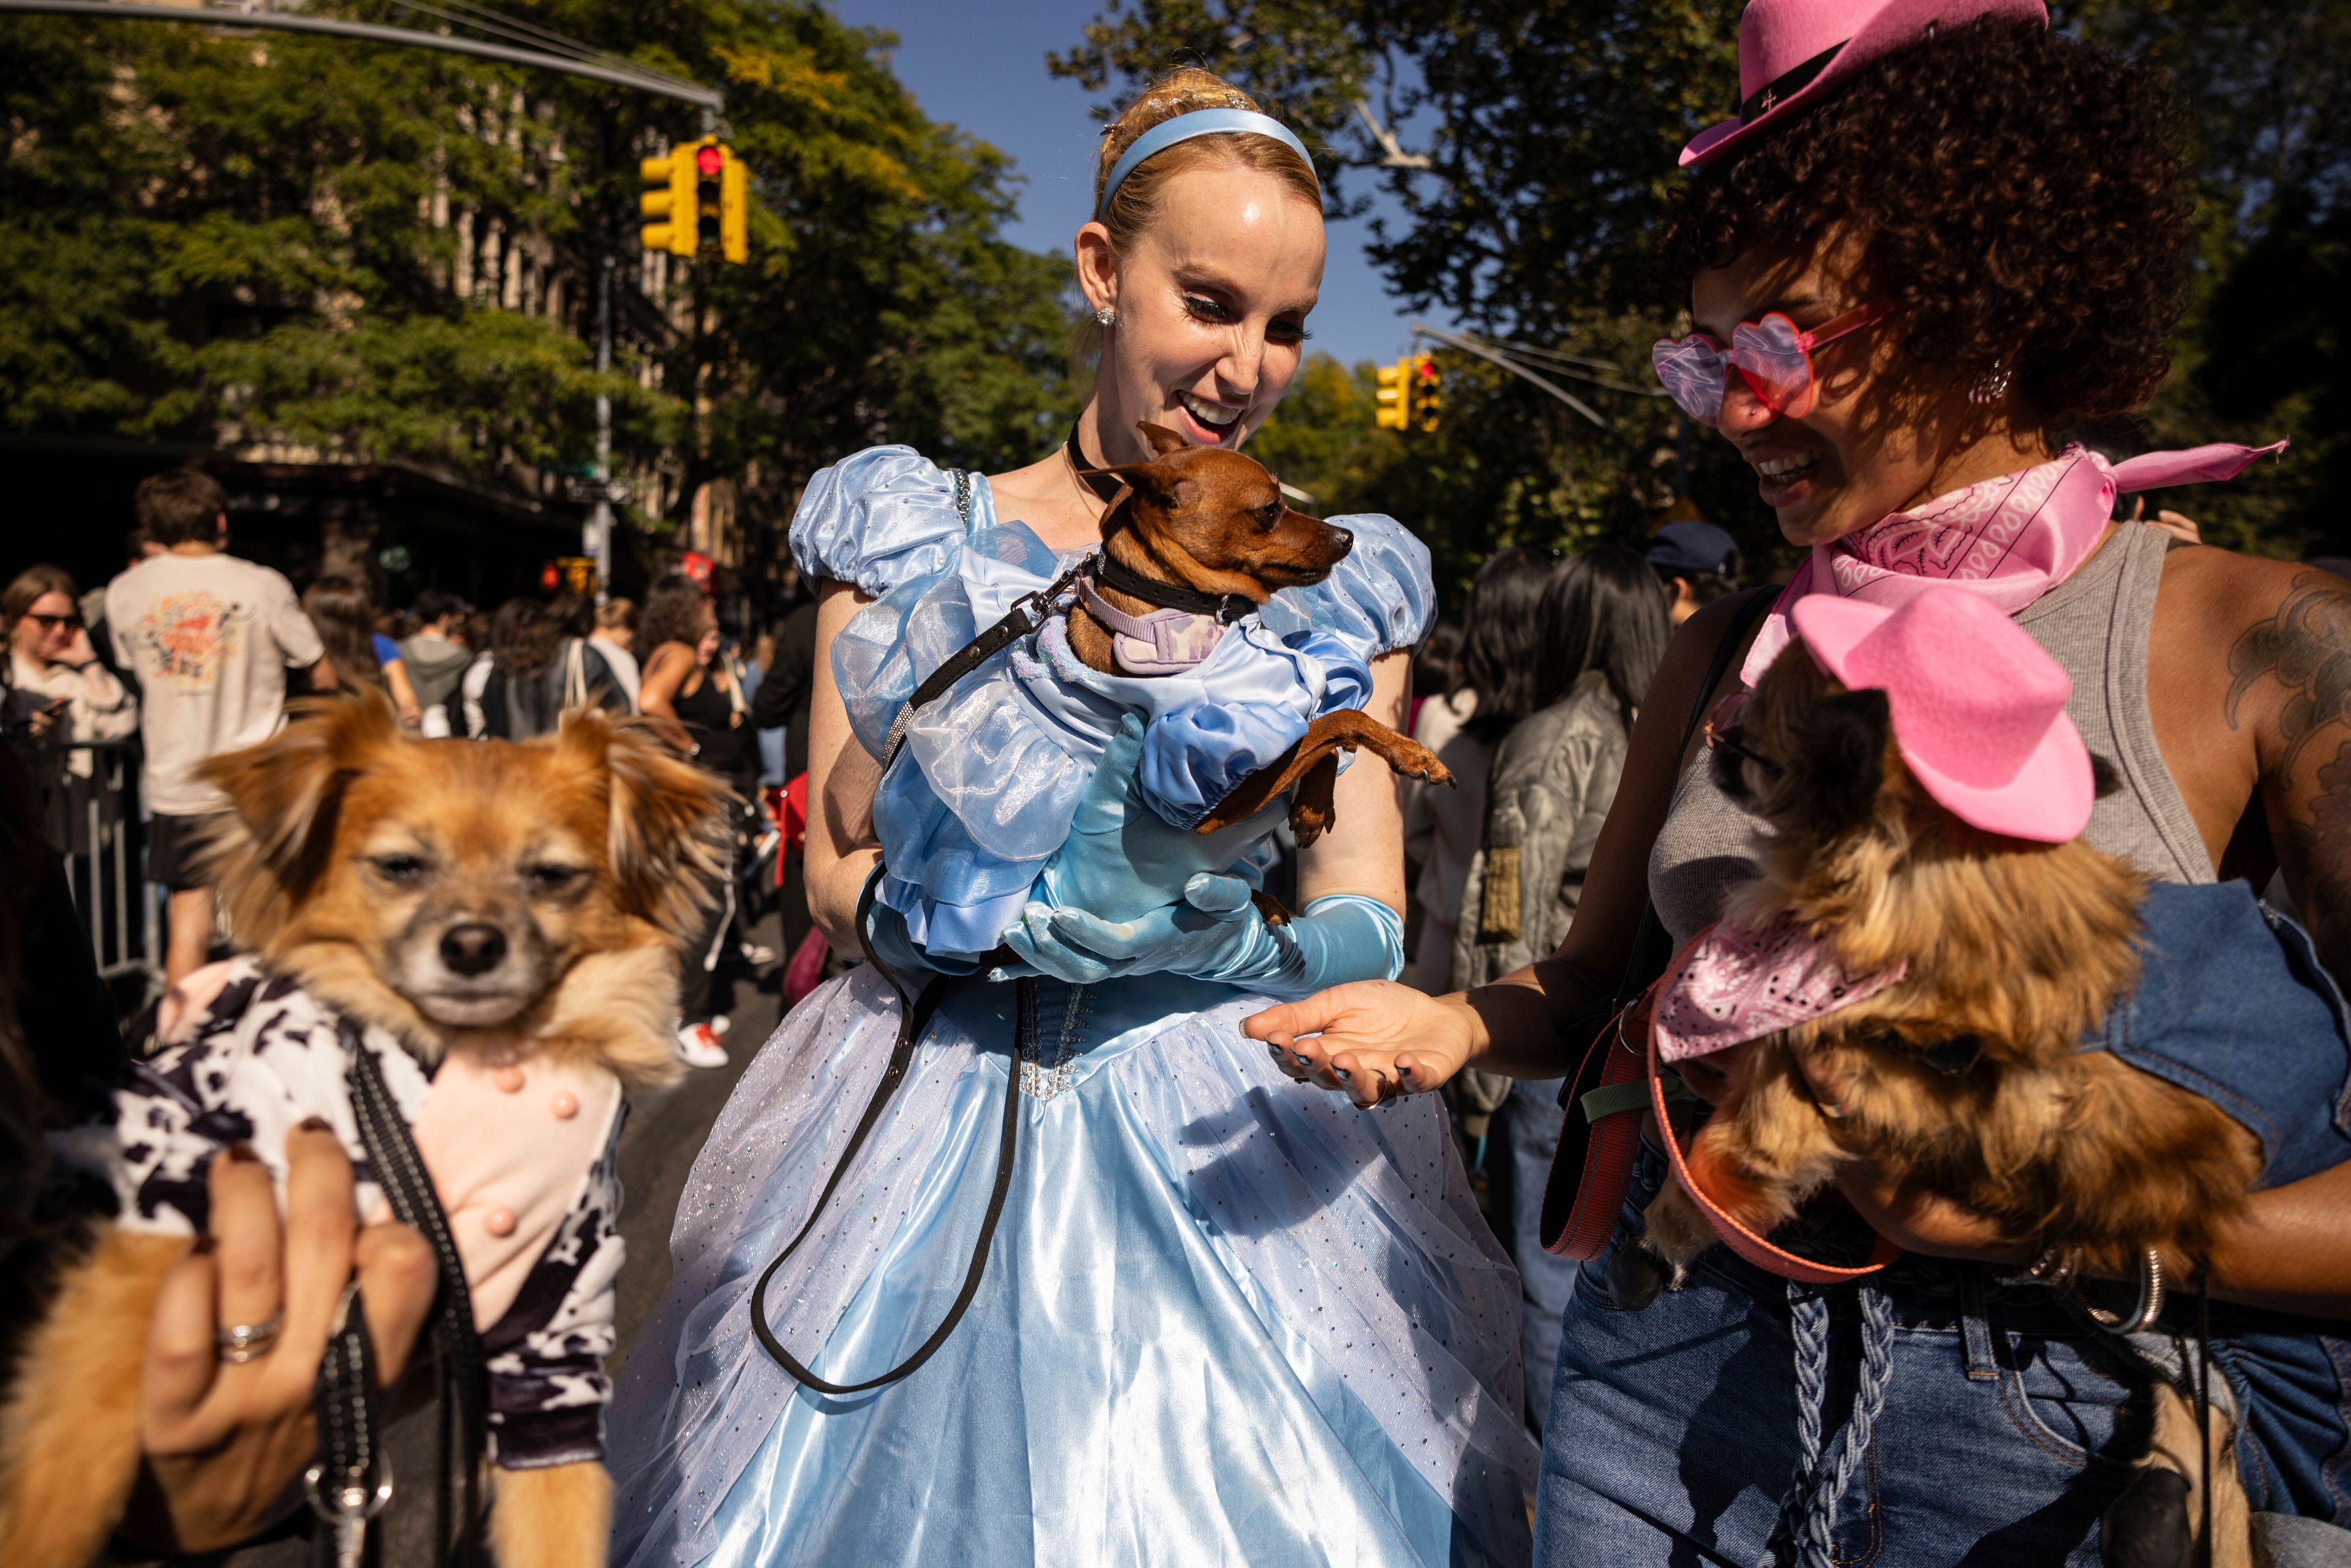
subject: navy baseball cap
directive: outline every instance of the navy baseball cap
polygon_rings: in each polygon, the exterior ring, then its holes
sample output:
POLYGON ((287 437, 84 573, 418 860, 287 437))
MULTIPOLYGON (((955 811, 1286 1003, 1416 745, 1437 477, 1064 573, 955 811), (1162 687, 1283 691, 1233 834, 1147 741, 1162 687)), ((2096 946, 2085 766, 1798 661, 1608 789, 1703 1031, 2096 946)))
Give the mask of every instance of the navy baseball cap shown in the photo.
POLYGON ((1740 552, 1733 538, 1720 528, 1705 521, 1672 521, 1657 530, 1645 556, 1650 564, 1670 571, 1692 571, 1728 575, 1735 570, 1740 552))

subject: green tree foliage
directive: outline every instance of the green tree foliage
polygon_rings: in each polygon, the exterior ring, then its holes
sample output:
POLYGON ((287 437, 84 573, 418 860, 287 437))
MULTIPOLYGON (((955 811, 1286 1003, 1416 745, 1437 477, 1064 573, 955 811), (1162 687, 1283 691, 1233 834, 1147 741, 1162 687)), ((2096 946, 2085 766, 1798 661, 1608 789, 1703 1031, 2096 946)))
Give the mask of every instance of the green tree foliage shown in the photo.
MULTIPOLYGON (((1403 221, 1373 224, 1372 255, 1401 298, 1498 337, 1607 361, 1615 379, 1648 385, 1647 343, 1682 326, 1683 305, 1652 265, 1656 229, 1677 184, 1676 152, 1695 131, 1733 110, 1739 0, 1590 0, 1573 5, 1463 0, 1113 0, 1054 69, 1098 90, 1130 91, 1175 62, 1200 62, 1274 103, 1311 141, 1321 141, 1334 216, 1362 211, 1362 181, 1384 182, 1403 221), (1395 165, 1357 115, 1359 99, 1429 162, 1425 171, 1395 165)), ((2136 427, 2095 434, 2120 445, 2294 436, 2294 458, 2230 487, 2165 499, 2202 515, 2215 541, 2282 554, 2320 541, 2350 554, 2351 381, 2341 369, 2351 330, 2351 10, 2337 0, 2079 0, 2060 8, 2058 23, 2170 68, 2189 110, 2207 191, 2210 236, 2172 381, 2136 427)), ((1430 538, 1442 562, 1473 561, 1499 544, 1639 537, 1662 511, 1676 475, 1674 418, 1665 404, 1568 382, 1618 426, 1609 437, 1533 390, 1448 353, 1447 426, 1435 437, 1374 434, 1364 402, 1357 459, 1317 452, 1318 471, 1378 476, 1377 490, 1331 485, 1350 504, 1396 511, 1430 538)), ((1701 511, 1733 529, 1759 566, 1790 559, 1748 476, 1710 432, 1698 431, 1687 478, 1701 511)), ((1273 426, 1324 419, 1310 384, 1273 426)))
MULTIPOLYGON (((559 0, 507 7, 537 24, 726 90, 726 134, 755 174, 752 265, 680 264, 653 298, 635 289, 640 155, 701 133, 697 110, 617 88, 424 51, 297 35, 152 24, 19 17, 0 34, 0 425, 15 431, 290 445, 333 457, 424 460, 481 474, 581 465, 592 455, 594 396, 613 397, 620 466, 663 476, 656 528, 682 515, 704 480, 737 479, 761 559, 781 560, 778 534, 809 471, 869 441, 899 439, 973 466, 1029 459, 1066 417, 1064 270, 998 237, 1010 202, 1001 154, 925 117, 883 63, 889 35, 846 28, 811 0, 559 0), (463 276, 456 212, 474 227, 543 238, 554 252, 519 308, 502 308, 504 279, 463 276), (621 357, 610 376, 593 370, 596 266, 606 251, 618 258, 621 357)), ((371 21, 410 22, 405 13, 362 1, 321 8, 371 21)))

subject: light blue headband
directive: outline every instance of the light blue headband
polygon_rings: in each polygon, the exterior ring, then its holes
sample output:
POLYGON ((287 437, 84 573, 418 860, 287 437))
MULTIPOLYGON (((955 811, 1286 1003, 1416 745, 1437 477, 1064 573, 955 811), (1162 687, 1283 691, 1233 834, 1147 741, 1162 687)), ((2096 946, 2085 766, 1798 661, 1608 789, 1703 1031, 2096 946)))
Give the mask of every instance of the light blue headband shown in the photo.
POLYGON ((1145 160, 1174 144, 1205 135, 1222 133, 1258 134, 1276 139, 1294 150, 1311 171, 1312 158, 1298 137, 1280 122, 1264 114, 1244 110, 1223 108, 1189 111, 1164 121, 1142 134, 1113 166, 1096 207, 1095 221, 1102 221, 1115 193, 1128 175, 1145 160))

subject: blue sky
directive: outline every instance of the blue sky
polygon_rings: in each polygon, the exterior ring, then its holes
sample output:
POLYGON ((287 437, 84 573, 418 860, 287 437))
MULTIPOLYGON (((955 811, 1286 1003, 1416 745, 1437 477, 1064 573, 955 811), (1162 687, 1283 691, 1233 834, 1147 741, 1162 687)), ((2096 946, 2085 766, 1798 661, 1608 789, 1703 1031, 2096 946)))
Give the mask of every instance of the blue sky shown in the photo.
MULTIPOLYGON (((1076 83, 1049 77, 1043 57, 1079 43, 1083 26, 1104 8, 1099 0, 834 0, 835 14, 851 25, 888 27, 902 37, 891 60, 895 71, 932 118, 954 123, 1009 154, 1026 183, 1016 188, 1020 212, 1008 236, 1029 249, 1063 252, 1088 214, 1098 123, 1087 113, 1092 99, 1076 83)), ((1352 222, 1333 225, 1321 301, 1309 322, 1313 348, 1348 361, 1394 359, 1409 349, 1408 314, 1363 256, 1364 226, 1352 222)))

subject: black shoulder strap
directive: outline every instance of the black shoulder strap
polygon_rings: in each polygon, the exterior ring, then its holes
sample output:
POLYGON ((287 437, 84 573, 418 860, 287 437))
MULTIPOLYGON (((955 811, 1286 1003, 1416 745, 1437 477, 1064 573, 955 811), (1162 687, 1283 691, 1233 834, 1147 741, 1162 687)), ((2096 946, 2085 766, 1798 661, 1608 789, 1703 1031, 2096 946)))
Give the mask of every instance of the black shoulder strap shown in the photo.
MULTIPOLYGON (((1593 1037, 1660 976, 1672 956, 1671 941, 1652 903, 1645 902, 1645 912, 1623 976, 1614 993, 1594 1002, 1561 1024, 1559 1032, 1582 1056, 1593 1037)), ((1757 622, 1782 591, 1779 587, 1769 585, 1751 590, 1735 612, 1708 666, 1676 748, 1677 768, 1712 706, 1713 695, 1732 661, 1745 645, 1757 622)), ((1573 1074, 1562 1085, 1561 1104, 1582 1091, 1573 1074)))
MULTIPOLYGON (((886 772, 903 747, 906 729, 916 711, 947 694, 961 680, 994 654, 1043 624, 1052 614, 1054 602, 1069 590, 1092 556, 1066 570, 1047 589, 1021 597, 1007 614, 936 668, 920 683, 893 721, 885 739, 882 768, 886 772)), ((957 508, 968 533, 971 522, 971 480, 967 472, 951 471, 957 508)))
POLYGON ((950 977, 935 976, 910 1000, 897 976, 873 953, 868 924, 883 870, 878 864, 861 896, 855 919, 867 960, 900 996, 901 1020, 891 1055, 879 1083, 799 1232, 760 1274, 751 1301, 751 1327, 761 1347, 801 1385, 829 1396, 841 1396, 871 1390, 900 1380, 920 1368, 948 1338, 975 1298, 1009 1190, 1015 1158, 1020 1103, 1019 1051, 1035 1034, 1037 1006, 1034 978, 1016 981, 1016 1033, 1008 1065, 996 1178, 960 1291, 935 1330, 904 1362, 877 1376, 852 1384, 836 1384, 820 1377, 787 1351, 768 1323, 765 1295, 776 1273, 815 1228, 835 1191, 910 1071, 915 1050, 943 999, 950 977))

